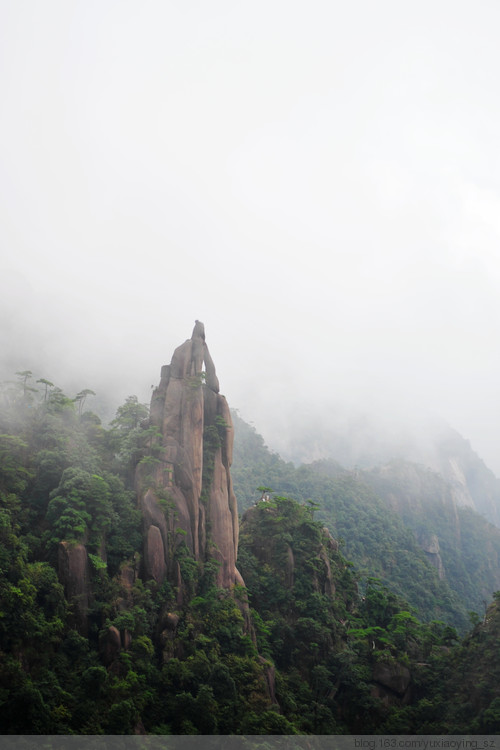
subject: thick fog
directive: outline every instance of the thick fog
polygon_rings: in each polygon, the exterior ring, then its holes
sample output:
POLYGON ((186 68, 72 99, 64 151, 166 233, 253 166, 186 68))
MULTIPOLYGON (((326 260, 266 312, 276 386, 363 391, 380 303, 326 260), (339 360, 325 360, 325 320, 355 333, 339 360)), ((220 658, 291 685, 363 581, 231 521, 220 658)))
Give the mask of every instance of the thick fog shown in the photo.
POLYGON ((499 332, 500 304, 500 95, 500 5, 485 1, 286 2, 277 0, 190 2, 106 0, 3 0, 0 6, 0 226, 1 268, 0 294, 2 377, 27 369, 75 392, 88 387, 119 402, 133 392, 145 401, 176 346, 189 337, 196 317, 205 323, 208 344, 227 400, 264 434, 269 445, 284 445, 292 411, 329 418, 329 403, 376 409, 389 421, 433 411, 461 432, 495 472, 500 475, 499 332))

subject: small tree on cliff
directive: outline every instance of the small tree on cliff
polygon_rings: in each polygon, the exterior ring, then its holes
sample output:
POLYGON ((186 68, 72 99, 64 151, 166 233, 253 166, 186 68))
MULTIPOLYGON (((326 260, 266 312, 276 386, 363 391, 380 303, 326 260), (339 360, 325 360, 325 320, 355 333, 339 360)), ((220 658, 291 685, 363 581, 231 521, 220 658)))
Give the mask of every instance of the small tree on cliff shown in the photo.
POLYGON ((84 389, 78 393, 74 399, 75 403, 78 403, 78 412, 81 417, 81 415, 83 410, 84 404, 88 396, 91 395, 95 396, 96 395, 94 391, 90 389, 84 389))
POLYGON ((54 383, 44 378, 39 378, 36 382, 41 384, 45 386, 44 397, 44 403, 47 399, 48 393, 49 388, 50 388, 54 387, 54 383))
POLYGON ((33 373, 29 370, 21 371, 15 373, 20 379, 20 383, 23 389, 23 396, 25 399, 29 396, 31 399, 31 394, 37 392, 37 389, 32 387, 28 385, 28 381, 33 377, 33 373))

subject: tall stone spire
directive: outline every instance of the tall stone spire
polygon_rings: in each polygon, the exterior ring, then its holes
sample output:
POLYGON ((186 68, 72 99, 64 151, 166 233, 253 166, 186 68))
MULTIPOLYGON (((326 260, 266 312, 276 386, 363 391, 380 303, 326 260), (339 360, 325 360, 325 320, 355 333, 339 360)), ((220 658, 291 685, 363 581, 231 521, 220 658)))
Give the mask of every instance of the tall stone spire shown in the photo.
POLYGON ((160 582, 167 576, 175 581, 179 573, 174 556, 182 541, 197 561, 217 560, 220 564, 216 583, 224 589, 243 582, 236 568, 238 537, 238 513, 230 472, 233 444, 232 420, 226 398, 219 394, 219 382, 206 342, 203 322, 196 321, 191 337, 174 351, 171 364, 162 368, 160 384, 154 391, 151 399, 150 426, 156 428, 151 460, 141 462, 137 469, 137 484, 144 525, 144 574, 160 582))

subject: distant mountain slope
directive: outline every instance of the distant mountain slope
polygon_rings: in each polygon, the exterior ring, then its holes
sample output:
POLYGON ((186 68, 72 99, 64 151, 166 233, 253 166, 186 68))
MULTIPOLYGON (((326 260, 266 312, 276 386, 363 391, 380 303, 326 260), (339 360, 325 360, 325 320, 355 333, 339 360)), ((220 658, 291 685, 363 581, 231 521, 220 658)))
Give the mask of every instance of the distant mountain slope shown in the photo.
POLYGON ((360 412, 350 411, 338 406, 324 409, 319 413, 303 405, 295 408, 275 436, 272 444, 284 459, 293 461, 296 465, 322 460, 335 460, 348 469, 368 469, 397 459, 419 464, 440 474, 450 486, 452 497, 457 506, 471 507, 500 528, 500 481, 471 447, 469 442, 442 420, 410 417, 405 423, 404 418, 376 417, 360 412))
POLYGON ((288 495, 301 501, 311 499, 320 506, 317 517, 323 520, 335 537, 345 540, 343 553, 354 562, 360 574, 379 577, 398 594, 406 598, 424 620, 439 619, 452 623, 463 632, 468 622, 467 611, 482 612, 491 595, 500 585, 500 531, 471 509, 457 506, 453 496, 453 488, 434 472, 417 465, 401 461, 368 470, 347 470, 334 461, 321 461, 297 468, 270 451, 255 430, 235 414, 233 418, 235 430, 235 447, 232 475, 240 509, 250 506, 259 497, 258 486, 267 486, 277 493, 288 495))
POLYGON ((458 596, 468 610, 483 613, 493 593, 500 588, 500 530, 471 508, 457 506, 454 501, 453 488, 438 474, 422 466, 402 461, 394 461, 386 465, 358 473, 358 480, 366 482, 391 512, 396 512, 408 530, 412 531, 416 541, 438 574, 458 596))
POLYGON ((449 429, 434 440, 433 453, 429 452, 427 464, 439 473, 449 484, 452 490, 453 497, 457 505, 471 507, 498 527, 500 527, 500 481, 472 449, 470 443, 461 436, 455 430, 449 429))

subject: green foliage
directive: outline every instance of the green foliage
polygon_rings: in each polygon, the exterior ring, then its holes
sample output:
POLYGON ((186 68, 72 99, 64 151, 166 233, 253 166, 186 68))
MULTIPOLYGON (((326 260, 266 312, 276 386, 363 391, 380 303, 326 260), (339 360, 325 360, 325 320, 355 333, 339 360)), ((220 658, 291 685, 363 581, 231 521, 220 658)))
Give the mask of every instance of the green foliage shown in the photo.
POLYGON ((157 436, 157 428, 143 427, 149 414, 148 406, 139 402, 137 396, 133 395, 127 398, 124 404, 118 407, 115 417, 111 423, 107 438, 109 447, 115 458, 115 469, 124 473, 128 485, 132 487, 136 463, 146 455, 152 455, 157 436))
POLYGON ((88 557, 93 566, 96 571, 104 570, 108 567, 107 566, 106 562, 102 560, 99 556, 91 553, 88 553, 88 557))
MULTIPOLYGON (((464 592, 462 584, 457 583, 464 568, 458 566, 452 589, 446 580, 440 580, 437 571, 428 560, 418 543, 413 530, 405 525, 406 520, 387 507, 386 501, 376 493, 368 473, 346 471, 333 462, 322 462, 297 468, 290 463, 286 463, 266 448, 261 437, 233 413, 233 421, 237 437, 232 472, 234 487, 241 506, 248 508, 260 498, 255 491, 272 487, 281 494, 288 493, 311 508, 311 513, 328 527, 337 540, 346 540, 343 552, 354 564, 361 577, 377 576, 399 596, 404 596, 423 620, 443 619, 463 631, 467 628, 468 618, 461 596, 464 592)), ((475 601, 478 595, 469 588, 469 595, 475 601)))
POLYGON ((344 626, 357 599, 355 579, 346 566, 346 562, 320 524, 312 519, 310 505, 302 505, 286 497, 276 496, 270 501, 262 500, 244 515, 241 527, 239 565, 247 585, 253 608, 259 613, 255 620, 259 650, 274 662, 281 672, 277 698, 285 713, 286 722, 278 722, 275 726, 295 727, 295 731, 329 734, 339 732, 337 717, 341 708, 334 700, 337 668, 330 658, 336 651, 342 650, 347 634, 344 626), (342 581, 341 595, 333 596, 333 592, 339 589, 342 581))
POLYGON ((81 469, 68 468, 63 473, 58 487, 51 493, 46 518, 52 530, 49 543, 56 544, 64 540, 87 541, 91 549, 97 549, 104 534, 110 524, 112 512, 112 505, 110 501, 110 488, 106 482, 101 476, 87 472, 81 469))
POLYGON ((491 562, 500 559, 500 530, 470 508, 457 507, 452 500, 449 488, 441 477, 429 469, 402 461, 393 461, 389 464, 363 473, 363 477, 385 503, 396 504, 400 516, 405 524, 420 541, 433 537, 439 540, 439 548, 447 583, 452 593, 446 593, 443 581, 439 583, 441 601, 448 599, 455 605, 457 598, 463 603, 460 619, 456 618, 453 623, 463 631, 468 623, 466 614, 467 610, 481 611, 484 607, 485 592, 492 593, 498 585, 499 568, 491 562))
MULTIPOLYGON (((323 465, 296 469, 268 451, 255 431, 237 422, 234 479, 241 507, 248 509, 242 518, 238 564, 246 584, 227 591, 216 588, 218 562, 195 560, 177 526, 175 502, 167 493, 158 497, 167 522, 170 545, 169 576, 162 584, 142 578, 142 517, 136 505, 133 481, 136 466, 149 468, 153 485, 159 465, 159 433, 145 423, 149 410, 131 395, 106 430, 97 415, 83 409, 89 390, 78 393, 76 402, 43 377, 39 393, 31 387, 32 372, 21 371, 16 381, 0 388, 0 732, 52 734, 194 734, 493 733, 499 731, 500 681, 497 656, 500 645, 499 593, 483 617, 474 615, 472 631, 460 642, 455 629, 466 609, 429 563, 414 536, 428 531, 423 517, 402 518, 388 511, 383 487, 374 488, 375 480, 323 465), (88 556, 89 598, 87 617, 77 619, 69 581, 65 592, 58 575, 58 547, 82 544, 88 556), (403 676, 409 671, 411 689, 403 694, 378 682, 374 675, 403 676), (427 622, 418 620, 425 609, 427 622)), ((488 551, 495 555, 494 534, 472 518, 472 543, 462 541, 466 594, 483 573, 488 578, 480 537, 486 533, 488 551)), ((211 486, 215 453, 224 448, 228 426, 221 416, 205 429, 204 486, 211 486)), ((452 557, 451 538, 439 536, 447 571, 460 563, 452 557)))
POLYGON ((6 434, 0 434, 0 493, 20 493, 25 490, 29 480, 32 478, 32 473, 24 465, 26 452, 28 445, 20 437, 6 434))
POLYGON ((78 405, 78 412, 81 417, 83 410, 85 402, 88 396, 92 395, 96 395, 94 391, 90 389, 84 389, 75 396, 74 400, 78 405))

